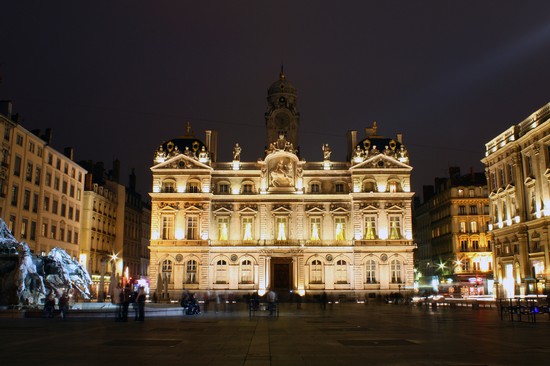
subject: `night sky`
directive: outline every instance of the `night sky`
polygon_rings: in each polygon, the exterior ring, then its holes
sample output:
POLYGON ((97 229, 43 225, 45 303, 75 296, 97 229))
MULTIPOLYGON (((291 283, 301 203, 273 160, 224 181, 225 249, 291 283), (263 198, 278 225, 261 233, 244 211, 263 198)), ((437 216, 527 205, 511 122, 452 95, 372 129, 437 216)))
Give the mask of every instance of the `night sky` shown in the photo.
POLYGON ((483 170, 484 144, 550 101, 550 1, 275 1, 131 1, 3 1, 0 7, 0 100, 11 99, 27 130, 53 128, 53 147, 62 151, 67 145, 75 148, 75 160, 104 161, 109 168, 114 157, 120 159, 124 184, 132 167, 136 168, 139 192, 150 192, 153 153, 160 143, 183 134, 189 120, 197 137, 204 138, 204 129, 218 130, 218 161, 230 161, 232 147, 237 141, 243 148, 242 161, 254 161, 264 155, 266 90, 278 77, 282 62, 286 77, 298 90, 298 107, 301 114, 300 139, 301 155, 308 161, 322 161, 321 145, 328 142, 333 151, 332 160, 345 160, 347 130, 357 130, 364 139, 364 128, 377 121, 379 134, 392 137, 401 132, 413 166, 413 189, 420 195, 422 185, 432 184, 435 176, 448 176, 448 166, 460 166, 463 172, 483 170))

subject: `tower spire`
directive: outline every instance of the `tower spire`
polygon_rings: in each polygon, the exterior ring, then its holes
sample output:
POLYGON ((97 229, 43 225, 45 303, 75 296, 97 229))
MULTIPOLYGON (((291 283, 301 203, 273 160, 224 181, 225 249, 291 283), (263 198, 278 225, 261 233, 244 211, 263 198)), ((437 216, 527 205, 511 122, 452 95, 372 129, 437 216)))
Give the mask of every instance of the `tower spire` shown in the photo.
POLYGON ((280 80, 284 80, 285 79, 284 70, 284 65, 285 64, 281 63, 281 69, 280 73, 279 77, 280 75, 280 80))

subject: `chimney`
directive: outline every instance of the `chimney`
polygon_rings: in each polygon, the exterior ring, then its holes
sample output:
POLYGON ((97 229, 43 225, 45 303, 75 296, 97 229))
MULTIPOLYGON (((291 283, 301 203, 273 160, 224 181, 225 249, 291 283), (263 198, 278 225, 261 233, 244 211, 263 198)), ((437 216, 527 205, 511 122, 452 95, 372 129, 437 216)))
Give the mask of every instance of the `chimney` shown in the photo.
POLYGON ((206 137, 205 138, 205 144, 207 149, 210 154, 210 158, 212 162, 216 162, 217 160, 217 132, 213 130, 206 130, 205 133, 206 137))
POLYGON ((45 131, 45 133, 41 138, 49 145, 51 145, 52 141, 52 130, 51 128, 47 128, 45 131))
POLYGON ((132 168, 131 173, 129 176, 129 190, 133 192, 135 192, 136 186, 136 181, 135 168, 132 168))
POLYGON ((12 103, 10 100, 6 100, 4 101, 0 101, 0 114, 4 115, 6 118, 11 119, 12 115, 12 103))
POLYGON ((70 159, 71 160, 73 160, 73 148, 71 147, 65 147, 64 151, 64 155, 70 159))
POLYGON ((113 162, 113 166, 110 179, 113 181, 118 183, 119 182, 120 174, 120 161, 117 159, 116 158, 113 162))
POLYGON ((351 161, 351 157, 353 156, 354 151, 357 144, 357 131, 353 130, 349 130, 347 134, 347 152, 346 159, 347 161, 351 161))
POLYGON ((452 182, 460 177, 460 167, 449 167, 449 176, 452 182))
POLYGON ((87 191, 91 191, 93 186, 93 174, 91 173, 86 173, 85 178, 85 183, 84 190, 87 191))

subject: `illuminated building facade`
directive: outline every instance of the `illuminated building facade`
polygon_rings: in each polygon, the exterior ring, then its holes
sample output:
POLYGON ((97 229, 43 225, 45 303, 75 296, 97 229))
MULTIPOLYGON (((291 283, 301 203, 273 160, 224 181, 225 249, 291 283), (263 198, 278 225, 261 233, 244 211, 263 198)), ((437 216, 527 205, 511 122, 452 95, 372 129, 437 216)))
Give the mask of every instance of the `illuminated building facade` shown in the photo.
POLYGON ((504 297, 538 293, 544 293, 549 272, 550 188, 549 184, 550 174, 550 102, 519 123, 509 128, 486 144, 486 154, 482 161, 485 165, 488 182, 492 233, 494 238, 495 276, 497 296, 504 297))
POLYGON ((488 231, 489 215, 489 204, 485 174, 473 172, 461 176, 459 167, 451 167, 449 178, 436 178, 434 186, 424 186, 424 203, 414 209, 414 225, 415 241, 418 247, 415 259, 420 291, 435 291, 464 296, 483 295, 491 294, 493 290, 493 261, 491 243, 491 235, 488 231))
POLYGON ((28 131, 19 123, 17 116, 11 114, 11 102, 2 102, 1 130, 2 146, 2 157, 0 173, 0 214, 17 240, 27 242, 34 253, 45 254, 55 247, 61 248, 74 258, 79 258, 79 237, 80 233, 84 177, 86 170, 73 161, 72 148, 68 148, 62 153, 50 147, 51 130, 46 130, 46 134, 41 134, 39 130, 28 131))
POLYGON ((377 126, 365 129, 366 137, 358 142, 356 130, 348 132, 348 162, 331 161, 331 150, 328 144, 323 145, 319 161, 308 162, 299 157, 296 147, 298 142, 299 116, 296 103, 296 91, 281 72, 279 79, 270 86, 267 97, 266 126, 266 148, 264 158, 251 162, 241 161, 241 145, 235 144, 232 161, 216 162, 216 132, 207 130, 204 142, 195 137, 189 126, 185 135, 162 143, 156 151, 154 160, 151 214, 150 271, 152 289, 163 299, 179 298, 183 289, 193 292, 222 291, 231 292, 238 296, 258 292, 261 296, 268 290, 275 290, 283 298, 292 292, 308 296, 320 295, 324 290, 331 295, 362 299, 366 296, 411 290, 413 285, 412 196, 410 189, 411 165, 400 134, 394 139, 377 135, 377 126))

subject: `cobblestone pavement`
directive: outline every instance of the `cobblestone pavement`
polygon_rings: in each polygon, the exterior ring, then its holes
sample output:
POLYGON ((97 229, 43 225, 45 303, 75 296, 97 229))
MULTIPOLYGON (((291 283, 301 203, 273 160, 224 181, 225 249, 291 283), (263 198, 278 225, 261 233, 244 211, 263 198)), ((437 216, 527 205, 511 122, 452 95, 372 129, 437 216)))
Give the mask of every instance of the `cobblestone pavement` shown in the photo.
POLYGON ((208 312, 195 316, 149 317, 143 322, 116 322, 110 318, 78 318, 69 314, 69 319, 18 318, 0 318, 0 351, 2 355, 2 365, 179 365, 285 365, 433 365, 546 365, 550 357, 549 335, 550 322, 548 315, 538 316, 537 323, 502 321, 496 309, 446 308, 431 309, 402 305, 331 304, 324 311, 316 304, 308 304, 297 310, 294 304, 281 304, 279 318, 269 318, 265 311, 251 318, 242 303, 230 312, 208 312))

